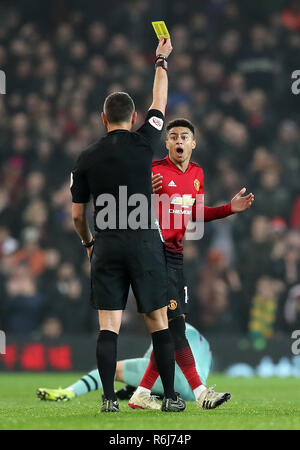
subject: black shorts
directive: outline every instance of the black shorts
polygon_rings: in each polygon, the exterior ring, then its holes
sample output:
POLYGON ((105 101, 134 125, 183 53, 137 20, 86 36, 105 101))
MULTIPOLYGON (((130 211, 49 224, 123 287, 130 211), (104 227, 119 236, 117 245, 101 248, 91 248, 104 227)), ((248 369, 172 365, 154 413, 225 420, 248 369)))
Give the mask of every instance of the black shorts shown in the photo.
POLYGON ((188 298, 187 285, 184 274, 183 265, 175 267, 167 261, 168 287, 168 296, 169 300, 168 309, 168 320, 174 319, 174 318, 183 314, 188 314, 189 309, 188 306, 188 298))
POLYGON ((126 306, 130 284, 137 303, 138 312, 143 313, 150 312, 168 305, 167 282, 167 268, 164 247, 157 230, 120 230, 106 231, 96 234, 95 243, 91 260, 91 305, 98 310, 124 310, 126 306))

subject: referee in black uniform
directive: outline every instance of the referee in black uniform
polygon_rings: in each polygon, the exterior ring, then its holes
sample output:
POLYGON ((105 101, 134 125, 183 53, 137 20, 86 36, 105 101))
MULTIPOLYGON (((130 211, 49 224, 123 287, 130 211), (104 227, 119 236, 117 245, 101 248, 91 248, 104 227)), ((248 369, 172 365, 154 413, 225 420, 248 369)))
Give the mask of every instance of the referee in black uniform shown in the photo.
POLYGON ((167 73, 167 58, 172 50, 170 39, 161 38, 156 51, 155 75, 153 89, 153 101, 142 127, 135 132, 130 132, 137 116, 133 101, 128 94, 120 92, 109 95, 104 102, 102 119, 108 131, 106 135, 81 153, 71 175, 72 213, 75 228, 87 250, 91 263, 91 301, 94 308, 98 310, 100 329, 97 345, 97 361, 104 392, 101 412, 118 412, 119 408, 114 390, 114 382, 117 354, 117 340, 122 318, 122 313, 126 306, 129 287, 131 284, 137 303, 137 310, 144 315, 146 324, 152 335, 154 356, 164 388, 165 396, 162 406, 162 411, 182 411, 185 407, 184 401, 174 392, 174 349, 168 328, 167 309, 168 301, 166 264, 163 246, 157 229, 151 229, 151 164, 154 147, 162 132, 167 101, 168 80, 167 73), (134 208, 121 200, 120 188, 126 189, 126 201, 133 195, 142 194, 148 205, 148 221, 138 229, 130 229, 130 214, 134 208), (95 238, 93 238, 86 220, 86 207, 92 194, 94 209, 95 238), (116 211, 110 224, 103 219, 109 211, 107 198, 115 201, 115 208, 110 208, 110 213, 116 211))

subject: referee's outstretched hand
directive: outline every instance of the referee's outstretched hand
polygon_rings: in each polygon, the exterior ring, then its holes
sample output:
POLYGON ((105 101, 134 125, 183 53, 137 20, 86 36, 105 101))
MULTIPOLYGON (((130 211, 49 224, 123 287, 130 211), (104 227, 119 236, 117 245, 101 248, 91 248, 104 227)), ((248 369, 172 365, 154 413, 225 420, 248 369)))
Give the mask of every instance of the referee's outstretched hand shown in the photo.
POLYGON ((170 38, 165 38, 161 37, 158 44, 156 51, 156 56, 160 55, 158 54, 165 56, 166 58, 169 56, 173 49, 172 47, 170 38))
POLYGON ((254 195, 251 193, 243 197, 242 195, 246 192, 246 188, 245 187, 241 189, 241 191, 236 194, 231 201, 231 208, 233 212, 240 212, 244 211, 249 208, 252 204, 254 200, 254 195))

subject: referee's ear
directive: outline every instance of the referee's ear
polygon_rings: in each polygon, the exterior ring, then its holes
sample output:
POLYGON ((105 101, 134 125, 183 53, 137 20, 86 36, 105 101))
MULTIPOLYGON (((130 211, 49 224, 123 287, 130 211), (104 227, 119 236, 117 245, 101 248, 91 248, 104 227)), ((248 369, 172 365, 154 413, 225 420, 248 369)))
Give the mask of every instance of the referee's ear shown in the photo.
POLYGON ((131 122, 132 127, 135 123, 137 119, 137 112, 135 111, 132 115, 131 122))
POLYGON ((109 126, 108 125, 108 121, 104 112, 102 112, 101 115, 102 120, 105 127, 109 126))

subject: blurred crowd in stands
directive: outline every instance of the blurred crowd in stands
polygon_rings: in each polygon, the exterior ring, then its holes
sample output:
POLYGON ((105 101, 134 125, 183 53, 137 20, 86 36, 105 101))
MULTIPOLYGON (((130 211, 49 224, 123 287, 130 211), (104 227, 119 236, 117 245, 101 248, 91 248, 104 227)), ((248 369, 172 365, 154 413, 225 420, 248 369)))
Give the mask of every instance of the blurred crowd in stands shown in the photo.
MULTIPOLYGON (((156 40, 150 21, 164 19, 170 31, 174 50, 169 60, 169 95, 167 121, 179 116, 190 119, 197 127, 197 146, 192 159, 203 167, 205 176, 205 204, 211 206, 226 203, 244 186, 255 195, 255 203, 247 212, 205 225, 205 235, 201 241, 185 241, 186 274, 189 282, 192 313, 189 320, 204 333, 235 332, 254 337, 266 338, 299 328, 300 312, 300 97, 291 93, 291 73, 300 68, 300 3, 295 1, 253 2, 217 0, 184 1, 111 0, 108 7, 103 8, 103 2, 58 1, 48 2, 6 2, 0 4, 0 68, 6 72, 8 92, 0 97, 0 328, 8 333, 58 336, 63 333, 88 333, 97 330, 97 318, 89 303, 89 262, 72 225, 69 184, 70 172, 79 153, 106 132, 100 118, 104 97, 112 91, 128 91, 135 101, 140 125, 151 102, 156 40)), ((138 329, 134 302, 130 298, 123 325, 130 330, 138 329)), ((166 153, 162 142, 154 158, 162 158, 166 153)))

